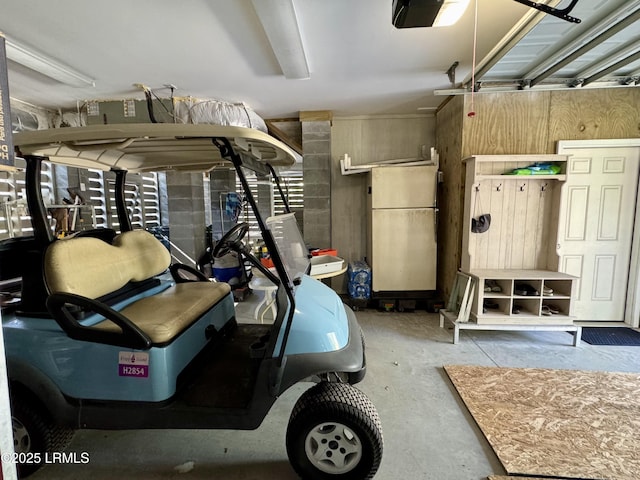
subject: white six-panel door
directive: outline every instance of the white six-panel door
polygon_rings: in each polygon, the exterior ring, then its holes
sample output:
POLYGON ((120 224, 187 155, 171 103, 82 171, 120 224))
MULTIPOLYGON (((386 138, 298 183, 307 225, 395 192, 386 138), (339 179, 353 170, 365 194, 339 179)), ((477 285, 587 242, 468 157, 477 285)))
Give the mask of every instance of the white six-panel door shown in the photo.
POLYGON ((561 153, 571 154, 567 168, 568 174, 560 212, 558 236, 559 271, 579 277, 573 314, 581 321, 624 321, 629 281, 637 200, 640 159, 640 147, 623 147, 591 148, 563 148, 561 153))

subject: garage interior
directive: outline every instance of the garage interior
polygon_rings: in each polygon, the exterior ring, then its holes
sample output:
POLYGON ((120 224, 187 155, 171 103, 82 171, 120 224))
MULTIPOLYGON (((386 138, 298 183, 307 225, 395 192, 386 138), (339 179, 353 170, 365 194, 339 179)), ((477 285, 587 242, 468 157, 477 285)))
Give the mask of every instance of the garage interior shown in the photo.
MULTIPOLYGON (((637 345, 588 344, 586 330, 607 327, 640 333, 640 250, 638 185, 640 180, 640 0, 550 0, 535 3, 516 0, 470 0, 457 21, 451 26, 409 25, 424 3, 436 12, 442 2, 412 1, 196 0, 187 3, 114 1, 90 6, 75 0, 46 6, 3 0, 0 30, 5 37, 11 125, 14 134, 45 129, 143 123, 223 123, 262 130, 286 145, 295 157, 294 166, 277 171, 308 248, 330 251, 329 273, 321 279, 353 309, 366 339, 367 376, 356 386, 369 397, 379 413, 384 433, 384 455, 375 478, 491 479, 520 478, 640 478, 640 459, 631 442, 640 427, 632 416, 640 407, 634 396, 588 396, 583 389, 608 383, 588 373, 623 374, 625 388, 640 384, 637 345), (589 420, 585 434, 557 427, 550 404, 536 405, 529 398, 555 381, 535 376, 543 371, 575 372, 562 398, 589 420), (461 388, 470 384, 455 366, 502 368, 487 371, 484 401, 514 374, 533 374, 541 389, 519 395, 518 382, 506 387, 508 402, 482 403, 461 388), (556 437, 508 435, 499 420, 508 417, 507 403, 535 414, 534 427, 556 437), (605 405, 617 404, 630 417, 627 428, 606 430, 605 405), (560 453, 557 460, 518 448, 541 443, 560 453), (553 166, 553 171, 532 174, 532 165, 553 166), (369 281, 355 282, 362 261, 369 281), (522 294, 523 284, 536 291, 522 294)), ((299 478, 287 459, 284 435, 295 402, 312 383, 291 386, 277 401, 258 430, 79 430, 65 451, 90 454, 88 464, 52 463, 35 472, 30 478, 299 478)), ((173 262, 184 263, 220 280, 230 272, 238 323, 273 323, 275 309, 265 304, 273 290, 256 280, 244 284, 233 257, 215 261, 205 253, 237 222, 248 221, 250 249, 262 257, 262 238, 235 172, 226 166, 203 173, 174 171, 128 174, 125 195, 134 228, 149 230, 169 248, 173 262)), ((45 165, 43 172, 44 202, 63 215, 55 221, 60 237, 85 228, 121 228, 115 205, 116 175, 109 171, 45 165)), ((21 159, 16 158, 17 169, 0 169, 0 242, 32 234, 21 159)), ((252 176, 251 188, 265 217, 286 212, 276 185, 252 176)), ((3 289, 23 270, 5 255, 0 268, 3 289)), ((11 450, 11 417, 0 414, 0 452, 11 450)), ((0 402, 9 396, 4 366, 0 364, 0 402)), ((12 465, 3 458, 2 479, 16 478, 12 465)))

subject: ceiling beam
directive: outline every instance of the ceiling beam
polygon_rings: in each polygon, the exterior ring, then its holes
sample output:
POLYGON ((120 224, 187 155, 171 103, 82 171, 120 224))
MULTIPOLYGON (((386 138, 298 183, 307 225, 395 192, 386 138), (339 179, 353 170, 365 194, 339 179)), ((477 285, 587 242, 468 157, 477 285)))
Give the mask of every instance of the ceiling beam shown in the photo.
POLYGON ((252 0, 252 3, 284 75, 288 79, 310 79, 310 73, 304 48, 301 37, 296 11, 292 0, 252 0))
POLYGON ((29 69, 69 86, 78 87, 84 87, 88 86, 95 87, 95 80, 72 67, 61 62, 11 37, 4 35, 6 42, 6 58, 29 69))

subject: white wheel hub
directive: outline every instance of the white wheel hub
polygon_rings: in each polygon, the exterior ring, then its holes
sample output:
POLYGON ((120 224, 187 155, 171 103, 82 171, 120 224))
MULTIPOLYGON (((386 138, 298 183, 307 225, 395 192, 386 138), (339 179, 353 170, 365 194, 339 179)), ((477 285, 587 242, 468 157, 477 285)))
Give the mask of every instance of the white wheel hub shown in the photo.
POLYGON ((362 443, 356 434, 349 428, 341 423, 328 422, 317 425, 309 432, 305 441, 305 452, 310 462, 321 471, 331 474, 342 474, 350 471, 356 467, 362 458, 362 443))
POLYGON ((17 453, 25 453, 31 451, 31 440, 28 431, 20 421, 14 417, 12 417, 12 421, 14 442, 14 451, 17 453))

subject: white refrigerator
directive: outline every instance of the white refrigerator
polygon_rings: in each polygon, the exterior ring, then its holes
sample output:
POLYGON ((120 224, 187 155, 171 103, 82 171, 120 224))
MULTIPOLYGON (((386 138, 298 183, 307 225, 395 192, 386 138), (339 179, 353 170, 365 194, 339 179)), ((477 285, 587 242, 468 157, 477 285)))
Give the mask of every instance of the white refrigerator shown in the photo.
POLYGON ((368 258, 372 271, 372 292, 391 291, 427 291, 436 289, 437 244, 437 223, 438 219, 437 196, 438 171, 436 166, 422 166, 383 166, 373 167, 369 175, 368 202, 369 209, 368 222, 368 258))

